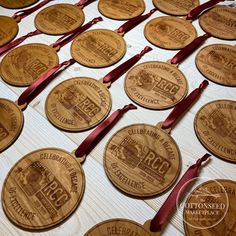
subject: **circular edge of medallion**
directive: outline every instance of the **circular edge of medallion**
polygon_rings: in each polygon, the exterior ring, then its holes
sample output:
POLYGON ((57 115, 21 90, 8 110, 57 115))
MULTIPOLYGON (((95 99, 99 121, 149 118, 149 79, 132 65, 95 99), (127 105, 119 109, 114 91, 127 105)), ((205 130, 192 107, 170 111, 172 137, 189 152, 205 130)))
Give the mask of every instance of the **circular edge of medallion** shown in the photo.
MULTIPOLYGON (((151 233, 147 231, 148 230, 144 228, 144 226, 134 221, 127 219, 117 218, 113 218, 115 219, 111 219, 103 221, 95 225, 86 232, 84 236, 88 236, 93 231, 97 228, 108 223, 108 224, 114 222, 129 223, 135 225, 136 227, 140 227, 145 231, 149 234, 147 235, 151 235, 151 233)), ((102 235, 98 235, 96 236, 100 236, 102 235)), ((146 234, 145 236, 147 236, 146 234)))
MULTIPOLYGON (((59 63, 59 57, 56 50, 54 50, 51 46, 41 43, 28 43, 30 44, 25 44, 15 48, 10 51, 3 57, 1 62, 0 63, 0 75, 3 81, 10 85, 17 87, 25 87, 29 86, 34 82, 28 83, 18 83, 15 81, 14 83, 10 81, 9 81, 3 76, 2 69, 2 65, 3 63, 10 54, 11 53, 15 51, 13 50, 19 50, 17 49, 33 45, 38 45, 46 47, 53 52, 54 56, 56 56, 57 60, 56 64, 58 65, 59 63)), ((37 80, 39 77, 36 79, 37 80)))
POLYGON ((178 67, 173 66, 175 70, 176 68, 182 75, 186 84, 186 89, 184 94, 180 100, 173 104, 168 106, 163 106, 159 108, 157 108, 153 106, 144 105, 140 103, 131 97, 131 96, 128 91, 126 84, 127 79, 130 72, 137 67, 144 64, 151 63, 164 63, 170 65, 172 65, 165 62, 157 61, 148 61, 141 63, 131 68, 126 74, 124 80, 124 88, 127 96, 136 104, 144 108, 146 108, 152 110, 165 110, 173 107, 183 100, 186 96, 188 93, 189 88, 187 79, 186 78, 182 71, 177 68, 178 67))
POLYGON ((68 215, 62 219, 61 219, 57 222, 46 226, 36 227, 31 227, 27 225, 27 226, 20 223, 21 225, 16 221, 18 220, 13 220, 8 214, 6 208, 4 198, 4 190, 6 183, 6 182, 14 168, 24 159, 33 154, 40 151, 53 150, 59 150, 69 155, 71 155, 72 158, 74 158, 71 153, 68 152, 63 149, 59 148, 53 148, 47 147, 49 148, 44 148, 33 151, 25 155, 12 166, 8 172, 7 175, 4 180, 2 189, 1 194, 1 204, 4 212, 8 219, 17 227, 24 230, 35 231, 43 231, 52 229, 59 226, 71 217, 78 207, 84 195, 85 189, 85 176, 84 171, 82 167, 78 161, 76 159, 76 162, 78 162, 83 180, 84 180, 82 184, 82 191, 80 195, 80 197, 75 205, 68 215))
POLYGON ((105 68, 111 66, 115 64, 122 59, 125 55, 127 50, 127 46, 126 42, 124 38, 114 31, 109 29, 103 29, 97 28, 99 29, 95 29, 89 30, 84 32, 79 35, 72 41, 70 49, 72 58, 77 61, 77 62, 83 66, 90 68, 96 69, 97 68, 105 68), (78 60, 78 58, 76 59, 77 56, 75 57, 72 49, 74 44, 76 43, 76 39, 83 36, 83 34, 90 33, 92 31, 98 31, 98 30, 102 31, 106 31, 113 32, 115 35, 116 33, 118 37, 122 38, 124 46, 124 50, 121 56, 115 61, 111 63, 105 65, 93 66, 89 64, 84 63, 78 60))
POLYGON ((155 43, 150 40, 147 36, 147 28, 148 24, 149 24, 153 21, 155 21, 158 17, 158 19, 163 18, 172 18, 176 20, 177 19, 182 21, 186 23, 187 21, 188 23, 192 28, 194 32, 194 37, 192 41, 190 43, 195 39, 197 38, 197 31, 196 29, 190 21, 189 23, 189 21, 179 17, 171 16, 160 16, 155 18, 154 18, 147 22, 144 27, 144 35, 145 37, 148 41, 149 42, 153 45, 162 49, 173 50, 179 50, 183 48, 188 45, 188 44, 182 47, 177 47, 175 46, 171 47, 167 47, 155 44, 155 43))
MULTIPOLYGON (((51 119, 46 108, 47 108, 48 104, 48 101, 50 96, 56 88, 65 82, 75 79, 86 78, 86 79, 90 79, 94 81, 99 82, 99 81, 93 78, 87 77, 75 77, 68 79, 61 82, 54 87, 53 88, 49 93, 47 96, 45 103, 45 113, 48 119, 53 126, 62 130, 69 132, 81 132, 89 130, 95 127, 105 119, 109 114, 111 110, 112 106, 112 99, 111 94, 108 88, 107 91, 111 102, 109 108, 103 118, 104 119, 102 119, 98 121, 93 125, 87 128, 78 129, 80 128, 68 129, 63 127, 57 124, 51 119)), ((101 82, 101 86, 102 86, 106 87, 104 86, 101 82)))
POLYGON ((6 4, 4 4, 0 2, 0 6, 1 6, 8 9, 22 9, 30 6, 38 2, 40 0, 36 0, 32 1, 32 2, 28 4, 23 6, 24 7, 18 6, 20 7, 12 7, 6 4))
MULTIPOLYGON (((200 187, 206 184, 213 182, 220 182, 222 186, 223 184, 223 182, 228 182, 232 183, 236 185, 236 181, 231 180, 227 179, 212 179, 214 180, 209 180, 205 182, 200 184, 197 186, 190 192, 188 197, 187 198, 186 202, 188 202, 191 196, 191 193, 195 191, 200 187)), ((187 236, 192 236, 189 233, 187 225, 185 222, 186 221, 183 221, 184 231, 186 235, 187 236)), ((185 211, 183 211, 183 219, 185 219, 185 211)))
POLYGON ((0 148, 0 153, 1 153, 13 144, 14 144, 14 143, 17 139, 21 133, 24 125, 24 116, 22 110, 18 107, 16 103, 8 99, 2 98, 0 98, 0 100, 4 100, 7 101, 7 102, 12 104, 19 112, 21 120, 21 126, 18 131, 16 135, 11 141, 12 142, 10 142, 1 149, 0 148))
POLYGON ((198 134, 197 123, 198 122, 196 122, 199 115, 202 110, 207 106, 214 103, 221 102, 235 102, 235 101, 227 99, 219 99, 221 100, 217 100, 211 101, 203 105, 197 112, 194 119, 194 127, 195 133, 198 139, 205 149, 206 148, 208 150, 217 157, 224 161, 232 163, 236 163, 236 160, 229 159, 228 157, 222 156, 218 156, 220 155, 215 152, 215 151, 208 147, 198 134))
POLYGON ((126 195, 130 197, 139 198, 151 198, 155 196, 159 196, 163 194, 168 191, 169 188, 174 185, 178 178, 180 174, 182 166, 182 162, 181 153, 179 148, 175 140, 168 134, 160 129, 157 128, 157 126, 143 123, 135 123, 137 124, 133 124, 123 127, 114 133, 108 140, 104 149, 103 156, 103 164, 105 172, 109 180, 118 190, 122 192, 126 195), (105 154, 108 146, 113 137, 118 134, 118 133, 124 129, 128 128, 129 127, 136 126, 138 125, 142 125, 154 127, 154 128, 159 130, 162 132, 166 135, 168 135, 175 145, 178 152, 179 164, 179 165, 175 178, 161 191, 155 192, 148 194, 138 194, 129 192, 120 187, 118 184, 113 181, 107 170, 106 160, 106 156, 105 154))
POLYGON ((125 20, 129 20, 141 15, 142 15, 146 8, 145 3, 143 0, 138 0, 143 3, 142 11, 139 12, 139 14, 135 14, 134 16, 128 17, 119 18, 111 15, 112 14, 107 14, 107 12, 102 9, 101 5, 101 1, 99 0, 98 5, 97 7, 100 13, 104 16, 111 19, 116 20, 124 21, 125 20))
POLYGON ((219 43, 217 44, 213 44, 207 45, 200 49, 197 53, 195 57, 195 64, 198 70, 203 76, 211 81, 216 84, 228 87, 236 87, 236 83, 235 85, 225 84, 227 83, 221 83, 214 80, 208 77, 200 68, 199 64, 199 60, 198 58, 199 56, 202 52, 204 50, 211 47, 216 46, 226 46, 235 50, 236 52, 236 47, 232 45, 225 44, 221 44, 219 43))
POLYGON ((37 14, 34 19, 34 24, 36 29, 37 29, 43 33, 49 35, 54 35, 54 36, 58 35, 62 35, 70 32, 76 29, 76 28, 69 31, 65 31, 64 33, 53 33, 49 32, 42 27, 37 22, 38 18, 42 12, 48 9, 48 8, 52 8, 57 6, 58 5, 68 5, 73 7, 73 6, 77 8, 81 11, 81 13, 83 16, 82 22, 80 26, 78 27, 82 26, 85 20, 85 15, 82 9, 78 6, 74 5, 70 3, 57 3, 59 4, 55 4, 47 7, 43 9, 39 12, 37 14))

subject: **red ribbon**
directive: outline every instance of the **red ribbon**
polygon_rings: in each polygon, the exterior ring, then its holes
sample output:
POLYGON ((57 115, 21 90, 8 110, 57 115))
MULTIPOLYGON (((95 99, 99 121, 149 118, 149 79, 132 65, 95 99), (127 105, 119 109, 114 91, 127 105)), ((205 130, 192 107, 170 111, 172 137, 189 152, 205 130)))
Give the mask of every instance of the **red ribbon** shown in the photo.
POLYGON ((9 43, 1 47, 0 48, 0 57, 9 51, 11 51, 9 50, 17 46, 23 42, 25 40, 30 37, 35 36, 43 33, 40 32, 42 31, 36 30, 34 31, 29 33, 9 43))
POLYGON ((43 90, 55 77, 69 66, 75 63, 76 62, 74 59, 70 59, 70 60, 64 62, 54 67, 42 75, 36 80, 22 93, 18 99, 18 105, 27 105, 39 94, 43 91, 43 90))
POLYGON ((103 122, 91 133, 89 135, 81 144, 77 149, 75 152, 76 157, 83 157, 84 155, 88 155, 93 149, 102 139, 111 129, 121 118, 126 112, 132 109, 137 109, 136 105, 130 104, 129 105, 125 105, 122 109, 119 109, 114 112, 103 122))
POLYGON ((193 41, 189 44, 180 50, 171 60, 171 64, 178 64, 184 60, 185 59, 198 48, 210 37, 211 37, 211 34, 207 33, 203 35, 198 37, 193 41))
POLYGON ((131 19, 122 25, 117 29, 117 32, 120 33, 124 34, 126 33, 142 22, 148 18, 156 11, 158 10, 155 8, 153 9, 148 13, 140 16, 138 16, 136 17, 131 19))
POLYGON ((171 127, 181 116, 193 103, 200 95, 209 83, 207 80, 204 80, 197 89, 193 90, 187 97, 177 104, 177 105, 171 112, 162 125, 162 128, 165 129, 171 128, 171 127))
POLYGON ((115 81, 131 68, 134 65, 141 59, 141 57, 153 49, 147 45, 139 54, 137 54, 110 72, 106 75, 104 76, 103 81, 105 83, 113 83, 115 81))
POLYGON ((188 169, 185 173, 171 192, 170 194, 151 222, 150 229, 153 232, 157 232, 161 231, 162 226, 165 224, 168 219, 168 218, 173 211, 176 207, 176 205, 177 195, 181 199, 186 191, 190 185, 191 181, 190 180, 198 176, 199 171, 201 167, 201 164, 207 160, 212 155, 208 154, 205 154, 202 158, 198 159, 196 163, 188 168, 188 169))
POLYGON ((17 19, 19 19, 20 22, 21 20, 29 15, 42 7, 51 1, 54 1, 52 0, 45 0, 43 1, 37 5, 31 8, 25 9, 27 10, 22 10, 15 13, 12 17, 12 18, 17 19))
POLYGON ((72 41, 73 39, 83 32, 88 29, 93 25, 98 22, 103 20, 102 17, 97 17, 92 20, 84 25, 79 27, 76 29, 68 33, 67 33, 60 38, 54 43, 52 45, 53 47, 57 47, 59 46, 60 48, 72 41))
POLYGON ((191 10, 188 14, 186 18, 188 20, 192 20, 196 19, 199 15, 200 13, 209 8, 215 5, 220 2, 224 2, 226 0, 211 0, 198 6, 191 10))
POLYGON ((97 0, 80 0, 79 3, 75 4, 78 6, 84 7, 97 0))

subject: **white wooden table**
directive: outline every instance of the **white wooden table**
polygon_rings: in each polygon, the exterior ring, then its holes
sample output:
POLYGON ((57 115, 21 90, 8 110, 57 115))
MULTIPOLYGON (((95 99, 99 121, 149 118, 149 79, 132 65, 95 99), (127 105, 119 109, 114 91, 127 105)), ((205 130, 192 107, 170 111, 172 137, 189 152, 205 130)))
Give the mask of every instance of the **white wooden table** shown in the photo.
MULTIPOLYGON (((59 236, 72 235, 82 235, 95 224, 111 218, 125 218, 134 220, 142 224, 148 219, 152 218, 160 207, 170 192, 170 189, 166 193, 148 200, 139 200, 125 196, 110 183, 103 169, 103 156, 104 148, 109 138, 120 128, 133 123, 146 123, 155 124, 166 117, 170 110, 154 111, 138 107, 138 110, 128 112, 90 154, 83 166, 86 177, 86 190, 81 204, 73 215, 61 225, 51 230, 36 235, 55 235, 59 236)), ((25 121, 23 130, 18 140, 9 148, 0 155, 0 187, 2 188, 3 182, 9 170, 21 157, 34 150, 47 147, 57 147, 72 151, 78 146, 91 131, 75 133, 62 132, 51 125, 45 115, 44 107, 46 98, 50 90, 62 81, 77 76, 87 76, 99 79, 112 69, 140 51, 147 45, 155 49, 143 57, 140 62, 153 60, 164 61, 171 58, 177 51, 160 49, 150 44, 143 35, 143 28, 150 19, 166 14, 157 11, 147 20, 125 35, 125 39, 128 45, 127 53, 123 59, 115 65, 105 69, 92 69, 76 64, 70 67, 58 77, 35 99, 24 113, 25 121)), ((210 101, 218 99, 229 99, 236 100, 236 88, 224 87, 211 82, 197 102, 178 124, 172 132, 172 136, 178 144, 182 155, 182 168, 180 176, 184 173, 188 166, 192 164, 200 157, 207 152, 197 139, 193 127, 194 116, 201 106, 210 101)), ((236 180, 236 166, 213 156, 210 164, 202 170, 201 176, 213 178, 224 178, 236 180)), ((195 52, 178 67, 184 72, 189 84, 189 92, 199 85, 204 78, 197 69, 195 65, 195 52)), ((114 83, 110 90, 113 97, 112 111, 122 107, 131 102, 124 91, 124 75, 114 83)), ((24 231, 14 226, 7 218, 0 205, 0 235, 8 236, 19 235, 33 235, 34 233, 24 231)), ((175 213, 166 228, 163 235, 174 236, 184 235, 183 222, 180 214, 175 213)), ((0 97, 16 100, 24 89, 11 86, 0 80, 0 97)), ((21 22, 18 37, 35 29, 33 23, 36 12, 21 22)), ((38 42, 49 44, 55 41, 59 37, 40 35, 26 40, 23 44, 38 42)), ((103 17, 104 21, 98 23, 93 28, 100 28, 115 29, 123 23, 103 17)), ((99 15, 96 1, 85 8, 86 22, 99 15)), ((70 45, 66 45, 59 53, 60 62, 70 58, 70 45)), ((210 37, 204 45, 215 43, 222 43, 234 45, 236 41, 225 41, 210 37)), ((0 15, 6 15, 10 16, 16 11, 0 8, 0 15)), ((153 8, 152 0, 145 0, 147 13, 153 8)), ((193 22, 199 36, 204 33, 200 27, 197 20, 193 22)), ((47 5, 65 2, 74 4, 78 1, 56 0, 47 5)))

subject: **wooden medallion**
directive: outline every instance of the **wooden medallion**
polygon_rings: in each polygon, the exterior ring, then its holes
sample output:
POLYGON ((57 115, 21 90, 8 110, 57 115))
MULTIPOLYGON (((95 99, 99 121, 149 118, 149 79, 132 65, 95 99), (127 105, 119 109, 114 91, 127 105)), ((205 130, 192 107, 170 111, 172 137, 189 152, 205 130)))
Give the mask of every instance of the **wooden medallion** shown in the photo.
POLYGON ((91 78, 85 77, 77 77, 64 81, 55 87, 50 93, 47 98, 45 106, 46 114, 48 118, 52 124, 61 129, 69 131, 80 131, 89 129, 95 126, 105 119, 109 113, 111 108, 111 96, 109 91, 106 86, 101 83, 101 82, 91 78))
POLYGON ((235 219, 236 211, 236 182, 229 180, 213 180, 204 183, 195 188, 187 200, 185 204, 184 213, 184 225, 186 236, 204 235, 205 236, 220 236, 224 235, 231 236, 236 236, 236 217, 235 219), (194 211, 195 209, 196 214, 190 214, 190 211, 194 211), (207 206, 213 209, 205 208, 202 206, 207 206))
POLYGON ((124 235, 131 236, 151 236, 152 234, 141 225, 133 221, 126 219, 112 219, 100 223, 96 225, 87 232, 84 236, 109 236, 107 235, 114 236, 124 235))
POLYGON ((3 59, 0 66, 0 71, 2 79, 8 83, 15 86, 28 86, 41 75, 58 64, 59 62, 58 56, 56 50, 51 47, 44 44, 34 43, 30 44, 24 45, 14 49, 7 54, 3 59))
POLYGON ((83 24, 84 20, 84 14, 80 7, 70 4, 56 4, 45 8, 36 15, 35 20, 35 25, 37 29, 46 34, 57 35, 64 34, 70 32, 74 30, 83 24))
POLYGON ((235 22, 236 12, 236 8, 224 7, 214 7, 202 15, 199 20, 200 25, 203 29, 205 31, 209 33, 215 37, 223 39, 234 40, 236 39, 236 26, 235 22))
POLYGON ((183 99, 186 95, 188 90, 188 86, 186 78, 183 74, 177 67, 172 65, 168 63, 152 61, 150 61, 138 65, 134 67, 126 74, 125 83, 125 90, 130 99, 136 103, 144 107, 152 109, 162 109, 169 108, 175 105, 183 99))
POLYGON ((199 50, 199 52, 196 57, 196 63, 197 67, 204 76, 213 81, 220 84, 230 86, 236 86, 236 47, 234 46, 222 44, 215 44, 204 47, 200 52, 199 50))
POLYGON ((186 1, 180 0, 153 0, 153 4, 159 9, 164 12, 171 15, 177 15, 181 16, 182 15, 186 15, 193 9, 199 5, 199 0, 184 0, 186 1))
POLYGON ((145 4, 143 0, 128 0, 130 1, 124 0, 100 0, 98 4, 98 8, 101 13, 102 14, 107 17, 110 18, 118 20, 127 20, 135 17, 140 15, 144 12, 145 8, 145 4))
POLYGON ((15 0, 17 1, 13 0, 0 0, 0 6, 7 8, 14 9, 22 8, 27 7, 39 1, 37 0, 15 0))
POLYGON ((70 154, 63 150, 54 148, 48 148, 35 151, 25 156, 13 166, 6 178, 3 186, 2 195, 2 203, 4 211, 10 220, 16 225, 21 228, 29 230, 44 230, 56 226, 66 220, 77 208, 82 198, 85 185, 85 180, 84 173, 79 162, 70 154))
POLYGON ((1 152, 12 144, 16 140, 20 133, 22 129, 24 121, 24 118, 22 112, 19 107, 15 103, 11 101, 6 99, 0 98, 0 152, 1 152))
POLYGON ((125 41, 122 36, 115 32, 111 30, 101 29, 97 29, 93 30, 90 30, 79 35, 72 43, 71 48, 71 52, 72 56, 76 61, 85 66, 97 68, 106 67, 111 65, 115 63, 121 59, 124 55, 126 51, 126 45, 125 41))
POLYGON ((225 160, 230 161, 236 163, 236 105, 236 101, 224 100, 217 100, 209 103, 205 105, 200 109, 196 115, 194 124, 196 133, 199 139, 204 146, 215 155, 225 160))
POLYGON ((197 37, 197 33, 196 30, 190 21, 183 19, 171 16, 164 16, 162 17, 154 18, 146 24, 144 31, 145 37, 153 44, 159 47, 167 49, 180 49, 186 46, 190 43, 197 37))
POLYGON ((104 166, 106 173, 113 184, 122 191, 130 195, 137 197, 150 197, 161 193, 173 185, 179 174, 181 166, 180 152, 176 143, 170 135, 159 128, 146 124, 135 124, 126 127, 120 130, 109 140, 104 153, 104 166))
POLYGON ((6 16, 0 16, 0 47, 6 44, 12 40, 13 39, 14 39, 18 32, 19 28, 17 22, 13 18, 6 16))

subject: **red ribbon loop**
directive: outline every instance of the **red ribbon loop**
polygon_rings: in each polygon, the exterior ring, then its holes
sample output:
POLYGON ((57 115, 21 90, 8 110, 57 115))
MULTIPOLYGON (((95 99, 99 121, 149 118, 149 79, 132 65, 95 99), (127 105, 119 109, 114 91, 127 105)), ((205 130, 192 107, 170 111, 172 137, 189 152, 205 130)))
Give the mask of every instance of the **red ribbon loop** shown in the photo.
POLYGON ((51 1, 54 1, 52 0, 45 0, 43 1, 37 5, 31 8, 25 9, 27 10, 22 10, 15 13, 15 14, 11 17, 15 19, 19 19, 21 20, 29 15, 42 7, 51 1))
POLYGON ((68 33, 67 33, 61 37, 54 43, 52 45, 53 47, 57 47, 59 46, 60 48, 72 41, 72 40, 80 34, 88 29, 93 25, 98 22, 103 20, 102 17, 97 17, 92 20, 84 25, 79 27, 76 29, 68 33))
POLYGON ((115 81, 125 73, 134 65, 141 59, 141 57, 153 49, 147 45, 139 54, 137 54, 125 62, 120 65, 116 68, 114 69, 106 75, 105 75, 103 79, 103 83, 113 83, 115 81))
POLYGON ((119 33, 126 33, 142 22, 151 16, 157 9, 155 8, 153 9, 148 13, 143 15, 141 15, 136 17, 129 20, 118 28, 117 31, 119 33))
POLYGON ((188 14, 186 18, 188 20, 193 20, 197 18, 200 14, 201 13, 205 10, 219 3, 219 2, 223 2, 226 0, 211 0, 198 6, 191 10, 188 14))
POLYGON ((171 64, 178 64, 184 60, 185 59, 198 48, 210 37, 211 37, 211 34, 207 33, 203 35, 198 37, 189 44, 180 50, 171 60, 171 64))
POLYGON ((64 62, 54 67, 42 75, 36 80, 22 93, 18 99, 18 105, 28 105, 36 96, 42 92, 45 88, 57 75, 68 67, 76 62, 74 59, 70 59, 70 60, 64 62), (60 68, 65 67, 62 69, 60 68))
POLYGON ((78 6, 84 7, 97 0, 80 0, 79 3, 75 4, 78 6))
POLYGON ((189 167, 188 169, 176 185, 169 195, 166 200, 157 213, 151 222, 150 229, 153 232, 157 232, 161 231, 162 226, 165 224, 168 219, 170 215, 176 207, 176 202, 178 195, 181 200, 183 196, 186 191, 190 185, 192 179, 198 176, 199 171, 201 167, 201 164, 207 160, 212 155, 208 154, 205 154, 202 158, 198 159, 196 163, 189 167))
POLYGON ((12 49, 19 45, 25 40, 30 37, 35 36, 40 34, 42 33, 38 30, 36 30, 34 31, 29 33, 19 38, 18 38, 11 42, 1 47, 0 48, 0 57, 8 52, 12 49))
POLYGON ((122 109, 119 109, 114 112, 103 122, 91 133, 88 136, 80 145, 75 152, 76 157, 83 157, 84 155, 88 155, 93 149, 102 139, 121 118, 126 112, 133 109, 137 109, 136 105, 130 104, 129 105, 125 105, 122 109))
POLYGON ((170 127, 180 118, 183 113, 187 111, 187 110, 200 95, 209 83, 207 80, 204 80, 197 89, 193 90, 187 97, 177 104, 177 105, 171 112, 163 123, 162 126, 163 130, 164 129, 172 128, 170 127))

